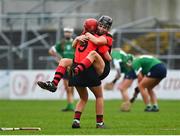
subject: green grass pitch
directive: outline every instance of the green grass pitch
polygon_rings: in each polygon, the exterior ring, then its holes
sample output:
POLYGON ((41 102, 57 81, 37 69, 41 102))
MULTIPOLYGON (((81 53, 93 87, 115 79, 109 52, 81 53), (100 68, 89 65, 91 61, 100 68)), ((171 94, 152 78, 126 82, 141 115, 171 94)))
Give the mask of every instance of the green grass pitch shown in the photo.
POLYGON ((17 135, 21 134, 26 135, 72 135, 123 135, 127 134, 132 135, 140 135, 138 134, 147 135, 155 134, 158 135, 180 135, 180 100, 159 100, 160 112, 156 113, 147 113, 143 111, 144 105, 142 101, 136 101, 133 105, 131 112, 120 112, 119 109, 121 101, 119 100, 105 100, 105 113, 104 117, 106 128, 104 129, 95 129, 95 101, 89 101, 83 114, 81 120, 81 129, 72 129, 71 125, 73 117, 73 112, 61 112, 60 109, 65 107, 67 101, 59 100, 41 100, 37 101, 33 100, 29 101, 17 100, 0 100, 0 127, 41 127, 42 131, 27 131, 23 130, 19 131, 0 131, 0 135, 17 135))

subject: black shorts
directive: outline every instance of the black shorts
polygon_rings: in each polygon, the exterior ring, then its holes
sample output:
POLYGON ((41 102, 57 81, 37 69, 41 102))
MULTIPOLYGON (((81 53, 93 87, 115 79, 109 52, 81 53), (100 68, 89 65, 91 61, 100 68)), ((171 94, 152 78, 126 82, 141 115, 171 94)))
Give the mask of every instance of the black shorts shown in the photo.
POLYGON ((110 72, 110 62, 109 61, 105 61, 105 65, 104 70, 102 74, 102 75, 99 76, 100 80, 102 80, 108 76, 110 72))
POLYGON ((125 74, 124 79, 128 79, 133 80, 137 78, 137 77, 134 70, 130 71, 129 72, 125 74))
MULTIPOLYGON (((99 76, 96 72, 93 66, 90 67, 77 75, 69 78, 69 86, 73 86, 86 87, 93 87, 101 85, 101 79, 100 81, 99 76)), ((72 68, 73 68, 78 65, 75 63, 73 63, 72 68)))
POLYGON ((156 78, 160 78, 161 79, 165 78, 167 74, 167 70, 164 64, 162 63, 160 64, 156 64, 158 65, 153 66, 147 74, 146 76, 149 77, 156 78))

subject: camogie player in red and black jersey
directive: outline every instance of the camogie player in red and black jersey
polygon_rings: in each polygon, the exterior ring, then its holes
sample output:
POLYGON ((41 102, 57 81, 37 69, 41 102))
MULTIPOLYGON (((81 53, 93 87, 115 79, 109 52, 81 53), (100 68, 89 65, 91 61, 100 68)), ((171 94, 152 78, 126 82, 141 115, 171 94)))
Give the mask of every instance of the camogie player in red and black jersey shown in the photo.
MULTIPOLYGON (((96 99, 96 128, 104 128, 104 122, 103 118, 104 112, 104 105, 103 92, 101 84, 101 79, 102 79, 107 76, 110 70, 109 60, 105 58, 108 56, 112 45, 112 37, 108 34, 108 30, 109 30, 112 24, 112 19, 108 16, 102 16, 98 21, 97 34, 99 35, 93 35, 89 33, 86 33, 84 37, 85 41, 88 40, 88 44, 87 45, 86 43, 84 48, 83 45, 79 45, 77 44, 74 62, 73 64, 74 70, 74 76, 71 77, 69 81, 69 85, 71 86, 75 86, 77 90, 80 97, 79 101, 76 105, 73 123, 71 128, 80 128, 80 121, 81 115, 84 109, 88 99, 88 92, 86 87, 87 87, 91 90, 94 95, 96 99), (79 49, 85 49, 83 50, 78 50, 79 47, 82 47, 79 49), (95 50, 90 50, 94 47, 95 50), (94 46, 95 44, 97 47, 96 49, 94 46), (97 53, 98 52, 102 53, 101 54, 101 55, 97 53), (101 45, 102 46, 98 46, 97 44, 101 45)), ((82 39, 82 43, 83 41, 83 37, 81 37, 82 39)), ((110 59, 111 61, 111 56, 110 59)))
MULTIPOLYGON (((47 82, 42 81, 38 81, 37 84, 43 89, 49 90, 51 92, 55 92, 57 88, 58 84, 59 83, 61 79, 64 75, 68 67, 71 67, 72 63, 73 65, 73 60, 69 58, 62 58, 59 62, 59 64, 56 69, 56 71, 54 75, 53 81, 45 81, 47 82)), ((97 29, 97 20, 93 18, 89 18, 84 21, 84 29, 82 34, 87 33, 85 32, 95 33, 97 29)), ((78 39, 78 41, 82 41, 83 35, 79 36, 75 39, 78 39)), ((97 47, 95 45, 93 50, 97 47)))
MULTIPOLYGON (((84 30, 83 34, 85 34, 88 36, 83 35, 79 36, 74 40, 73 45, 76 48, 74 60, 75 63, 79 64, 75 69, 75 73, 76 75, 78 71, 76 69, 80 68, 79 72, 83 71, 80 66, 84 66, 86 68, 90 67, 93 63, 93 66, 96 70, 97 74, 100 75, 100 79, 102 79, 108 75, 110 70, 110 66, 109 61, 111 60, 111 56, 109 54, 109 49, 111 48, 112 44, 112 37, 108 36, 107 31, 104 35, 104 30, 102 33, 101 26, 102 18, 99 19, 98 24, 96 19, 91 18, 84 21, 84 30), (103 34, 102 36, 98 36, 97 33, 94 37, 93 35, 96 31, 97 27, 97 24, 99 28, 99 32, 97 31, 99 34, 103 34), (91 38, 92 40, 94 42, 91 42, 91 38), (95 45, 98 44, 99 46, 95 45), (102 45, 105 44, 107 45, 102 45), (102 60, 104 59, 105 61, 102 60)), ((37 84, 42 88, 48 90, 52 92, 55 92, 58 84, 66 71, 68 67, 72 65, 72 59, 64 58, 59 61, 59 65, 56 69, 55 75, 53 79, 53 81, 46 81, 48 82, 38 81, 37 84)))
POLYGON ((84 44, 77 44, 77 42, 78 38, 74 40, 74 44, 78 47, 76 49, 74 62, 77 64, 78 64, 74 69, 74 74, 76 75, 81 72, 83 71, 92 65, 96 70, 96 71, 100 76, 101 79, 105 78, 109 73, 110 69, 110 66, 109 61, 111 61, 112 57, 111 59, 110 53, 112 45, 113 40, 111 34, 109 34, 108 30, 109 30, 112 24, 112 19, 108 16, 102 16, 98 21, 98 28, 96 34, 92 35, 94 34, 87 32, 84 37, 80 37, 83 38, 84 38, 84 44))
MULTIPOLYGON (((75 128, 79 128, 80 126, 78 122, 78 120, 80 120, 81 113, 84 107, 87 100, 87 91, 85 87, 89 87, 90 89, 94 94, 96 98, 96 112, 97 128, 102 128, 104 127, 103 118, 103 99, 101 81, 98 74, 97 73, 95 69, 94 71, 94 65, 93 65, 88 68, 88 66, 85 71, 70 79, 70 85, 75 86, 80 96, 80 99, 76 107, 76 110, 73 123, 72 127, 75 128)), ((69 67, 72 63, 72 60, 63 61, 61 60, 58 67, 57 66, 56 72, 54 78, 52 82, 49 81, 45 82, 39 81, 38 84, 41 88, 46 89, 52 92, 56 92, 57 85, 61 78, 63 74, 66 70, 68 65, 69 67), (66 63, 61 63, 63 62, 68 62, 66 63)), ((98 34, 102 35, 104 34, 108 35, 107 32, 111 26, 112 24, 112 20, 110 17, 106 16, 102 16, 98 21, 98 34)), ((96 42, 100 44, 105 44, 109 42, 108 38, 102 36, 101 35, 99 39, 94 39, 99 37, 92 37, 94 36, 89 34, 91 33, 86 33, 85 40, 87 37, 87 41, 89 39, 96 40, 93 42, 96 42)), ((98 48, 95 47, 96 51, 98 51, 103 54, 101 59, 104 58, 105 60, 106 53, 108 57, 108 55, 107 50, 106 52, 107 47, 103 46, 101 46, 98 48)), ((78 37, 78 41, 84 42, 84 40, 83 35, 78 37)), ((92 51, 87 55, 92 56, 97 55, 97 53, 92 51), (94 55, 89 55, 92 54, 94 55)), ((82 62, 84 58, 85 57, 82 57, 82 62)), ((110 68, 109 65, 107 68, 111 69, 110 68)), ((96 56, 94 59, 97 60, 96 56)), ((108 47, 108 51, 109 51, 109 45, 108 47)), ((81 50, 84 47, 82 46, 81 50)), ((103 59, 101 62, 103 63, 103 59)))

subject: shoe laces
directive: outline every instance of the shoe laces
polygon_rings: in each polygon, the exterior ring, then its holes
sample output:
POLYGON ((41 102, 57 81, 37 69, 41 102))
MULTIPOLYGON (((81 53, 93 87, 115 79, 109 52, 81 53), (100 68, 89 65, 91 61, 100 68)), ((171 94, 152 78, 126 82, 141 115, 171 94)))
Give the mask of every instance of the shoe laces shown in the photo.
POLYGON ((49 81, 47 81, 46 84, 48 86, 53 86, 53 83, 49 81))

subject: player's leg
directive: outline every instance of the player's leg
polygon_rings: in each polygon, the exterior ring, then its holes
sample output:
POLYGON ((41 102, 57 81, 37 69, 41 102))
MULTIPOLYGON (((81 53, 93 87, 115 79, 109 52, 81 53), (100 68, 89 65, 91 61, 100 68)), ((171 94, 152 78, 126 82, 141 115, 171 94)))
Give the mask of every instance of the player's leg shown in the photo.
POLYGON ((56 69, 56 71, 54 75, 54 77, 52 81, 42 82, 43 81, 38 81, 37 84, 42 88, 50 91, 51 92, 55 92, 57 88, 57 86, 60 81, 64 75, 68 66, 71 66, 73 61, 71 60, 73 59, 64 58, 60 60, 59 64, 56 69))
POLYGON ((61 59, 57 68, 56 67, 56 71, 54 75, 53 81, 52 81, 55 85, 56 87, 64 75, 67 69, 67 67, 72 65, 73 61, 72 59, 64 58, 62 59, 61 59))
POLYGON ((145 111, 151 111, 151 106, 149 98, 149 95, 145 87, 146 87, 149 81, 148 81, 146 77, 143 77, 143 78, 139 84, 138 83, 138 87, 141 93, 141 95, 146 106, 145 111))
POLYGON ((120 84, 119 88, 122 96, 123 102, 121 106, 121 111, 130 111, 130 108, 131 104, 129 100, 128 88, 130 87, 133 82, 133 79, 127 79, 125 78, 120 84))
POLYGON ((159 108, 157 98, 155 93, 153 89, 152 90, 148 90, 149 96, 150 96, 150 100, 152 105, 152 107, 151 111, 158 112, 159 110, 159 108))
POLYGON ((96 87, 91 87, 90 89, 93 93, 96 99, 96 127, 99 128, 104 128, 104 123, 103 119, 104 111, 104 103, 103 94, 102 87, 101 85, 96 87))
POLYGON ((73 98, 73 87, 69 87, 68 84, 68 80, 67 79, 63 79, 63 82, 66 93, 67 105, 65 109, 62 109, 62 111, 74 111, 73 98))
POLYGON ((148 83, 146 87, 149 91, 150 97, 153 105, 151 111, 155 111, 155 112, 159 111, 159 108, 157 102, 157 98, 153 89, 154 87, 160 83, 162 79, 166 77, 167 73, 167 70, 164 64, 158 64, 156 65, 152 68, 151 69, 149 73, 151 74, 146 77, 149 81, 149 85, 148 83))
POLYGON ((130 87, 133 81, 132 79, 125 79, 120 83, 119 87, 122 97, 122 98, 124 102, 129 101, 129 97, 127 89, 130 87))
POLYGON ((145 77, 147 76, 143 77, 142 81, 139 83, 138 87, 140 91, 144 102, 146 106, 145 111, 151 111, 151 107, 152 109, 150 102, 148 91, 147 92, 146 87, 149 91, 150 90, 156 86, 160 81, 155 79, 156 78, 145 77))
POLYGON ((74 71, 75 75, 76 75, 81 72, 88 68, 92 65, 93 65, 97 73, 100 75, 102 74, 105 66, 105 64, 101 56, 95 51, 91 51, 86 58, 83 59, 81 63, 74 68, 74 71))
MULTIPOLYGON (((139 87, 142 87, 140 88, 139 88, 143 97, 143 99, 146 105, 149 104, 150 106, 149 101, 150 100, 146 101, 147 100, 144 94, 143 95, 143 91, 144 93, 143 88, 147 88, 147 90, 153 90, 154 87, 159 84, 162 79, 166 77, 167 71, 167 70, 164 64, 158 64, 154 66, 153 65, 153 69, 152 67, 149 73, 151 74, 147 76, 146 75, 143 79, 141 83, 140 81, 139 87)), ((149 108, 151 111, 152 111, 152 108, 149 108)), ((148 108, 147 106, 147 108, 145 109, 149 109, 148 108)), ((155 96, 154 99, 156 99, 155 96)), ((149 110, 147 110, 148 112, 149 110)), ((153 95, 152 96, 153 98, 153 95)))
POLYGON ((153 105, 151 111, 158 112, 159 110, 159 108, 157 98, 155 93, 153 89, 156 85, 160 84, 159 83, 162 79, 157 78, 145 77, 148 78, 149 82, 149 84, 147 86, 148 93, 150 97, 151 103, 153 105))
POLYGON ((80 121, 81 115, 84 109, 88 99, 88 92, 86 88, 84 87, 76 87, 76 89, 78 93, 80 98, 77 104, 76 105, 74 116, 73 122, 72 124, 72 128, 80 128, 80 121))

